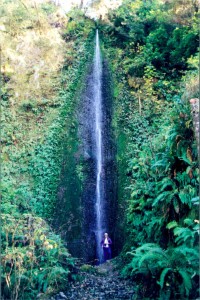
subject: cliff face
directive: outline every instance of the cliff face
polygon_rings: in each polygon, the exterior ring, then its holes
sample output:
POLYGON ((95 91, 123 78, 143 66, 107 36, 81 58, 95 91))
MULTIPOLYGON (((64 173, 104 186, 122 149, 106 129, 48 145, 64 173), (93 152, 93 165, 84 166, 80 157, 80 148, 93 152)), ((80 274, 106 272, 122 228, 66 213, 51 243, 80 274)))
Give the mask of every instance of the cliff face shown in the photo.
MULTIPOLYGON (((67 242, 68 248, 73 256, 82 258, 87 262, 95 262, 96 257, 96 241, 95 243, 96 227, 95 194, 96 194, 96 150, 94 132, 94 96, 93 85, 94 81, 93 74, 93 65, 92 58, 90 55, 88 67, 81 80, 75 98, 75 105, 72 113, 70 122, 74 124, 63 142, 64 147, 63 158, 54 217, 54 224, 64 240, 67 242)), ((102 66, 102 137, 103 141, 102 150, 103 161, 102 166, 103 196, 105 202, 101 213, 104 212, 103 221, 103 230, 108 231, 114 241, 114 254, 117 254, 117 240, 116 225, 117 211, 116 194, 117 180, 115 160, 115 148, 114 135, 112 125, 113 106, 112 103, 112 87, 111 76, 107 62, 103 59, 102 66)))
MULTIPOLYGON (((183 74, 187 73, 189 59, 193 61, 197 48, 197 16, 190 18, 197 6, 189 0, 179 3, 162 1, 166 6, 161 9, 151 8, 155 1, 129 1, 106 19, 107 10, 119 5, 121 1, 71 1, 80 8, 66 14, 47 0, 32 1, 28 0, 16 1, 3 0, 0 34, 2 41, 2 82, 1 121, 3 129, 1 134, 2 154, 2 208, 3 232, 2 237, 3 277, 3 287, 5 299, 16 299, 16 293, 26 291, 24 299, 36 299, 38 292, 45 292, 47 286, 54 288, 58 275, 50 282, 45 281, 54 267, 60 267, 60 254, 63 269, 70 254, 64 248, 65 242, 73 255, 84 258, 87 262, 95 259, 94 221, 95 165, 94 153, 88 135, 92 128, 92 119, 87 109, 92 105, 88 88, 91 82, 91 69, 93 54, 95 23, 90 18, 105 19, 98 26, 104 45, 103 72, 102 85, 103 107, 103 135, 105 140, 103 170, 105 206, 107 222, 105 226, 113 241, 113 250, 116 255, 124 248, 125 263, 129 260, 125 253, 147 242, 159 243, 164 249, 177 246, 179 240, 185 247, 190 240, 196 248, 197 227, 198 177, 196 142, 193 135, 194 129, 199 150, 199 106, 197 76, 185 80, 193 93, 188 95, 187 86, 185 100, 182 104, 180 84, 183 74), (190 232, 189 238, 182 236, 177 240, 177 229, 184 233, 190 232), (62 239, 53 233, 47 222, 61 235, 62 239), (188 99, 190 100, 194 127, 190 114, 188 99), (89 150, 84 152, 84 142, 89 150), (23 279, 19 287, 18 277, 23 279), (36 272, 32 273, 33 263, 36 272), (41 270, 44 276, 41 280, 41 270)), ((58 269, 64 285, 70 270, 58 269)), ((150 291, 158 288, 159 276, 154 285, 146 286, 143 290, 150 291)), ((199 272, 193 267, 190 276, 199 272)), ((189 76, 195 71, 192 65, 189 76)))

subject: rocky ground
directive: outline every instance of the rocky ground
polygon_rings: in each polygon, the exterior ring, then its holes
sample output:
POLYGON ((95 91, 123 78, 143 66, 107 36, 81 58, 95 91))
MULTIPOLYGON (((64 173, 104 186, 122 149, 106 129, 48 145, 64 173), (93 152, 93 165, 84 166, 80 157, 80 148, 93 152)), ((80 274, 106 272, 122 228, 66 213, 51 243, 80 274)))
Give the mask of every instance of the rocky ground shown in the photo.
POLYGON ((62 300, 66 299, 73 300, 112 300, 125 299, 129 300, 133 299, 134 292, 133 288, 133 283, 127 280, 121 279, 118 272, 111 261, 109 261, 97 267, 83 266, 81 271, 81 275, 83 279, 72 284, 68 290, 64 292, 61 292, 55 296, 50 298, 49 300, 62 300))

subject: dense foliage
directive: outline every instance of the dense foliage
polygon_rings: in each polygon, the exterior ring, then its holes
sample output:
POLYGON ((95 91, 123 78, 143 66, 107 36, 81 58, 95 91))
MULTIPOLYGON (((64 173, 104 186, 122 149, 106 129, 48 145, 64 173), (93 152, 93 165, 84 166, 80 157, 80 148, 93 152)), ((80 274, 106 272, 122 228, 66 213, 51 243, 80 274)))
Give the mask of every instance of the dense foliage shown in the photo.
POLYGON ((35 299, 38 294, 50 294, 63 287, 67 287, 68 280, 72 278, 74 261, 58 235, 57 236, 49 225, 52 217, 56 201, 58 185, 64 152, 63 138, 72 139, 75 126, 75 108, 77 100, 76 93, 85 69, 86 63, 89 59, 86 53, 91 41, 94 24, 79 11, 73 12, 66 17, 61 11, 48 1, 33 6, 30 1, 20 1, 15 3, 11 1, 4 1, 4 5, 1 9, 2 22, 1 31, 1 36, 4 41, 2 49, 2 96, 1 111, 2 131, 1 135, 2 151, 1 207, 2 231, 2 246, 1 250, 2 268, 2 299, 35 299))
MULTIPOLYGON (((172 1, 158 0, 124 0, 122 5, 98 23, 102 43, 102 49, 109 62, 113 75, 114 112, 113 119, 117 150, 118 184, 118 195, 117 228, 119 244, 124 245, 121 256, 123 264, 122 275, 130 278, 137 283, 136 297, 151 299, 193 299, 198 297, 198 245, 199 237, 198 202, 199 166, 197 160, 197 147, 189 102, 189 98, 198 97, 198 0, 176 0, 172 1)), ((82 167, 76 163, 77 140, 77 105, 82 82, 93 53, 94 22, 87 18, 77 9, 66 16, 49 1, 32 4, 30 0, 14 1, 4 0, 0 11, 1 15, 0 34, 3 42, 2 49, 2 93, 1 113, 2 129, 1 137, 2 151, 1 209, 2 231, 2 299, 36 299, 37 295, 43 296, 50 295, 59 289, 66 288, 73 275, 74 262, 59 235, 55 234, 51 226, 56 204, 58 188, 61 179, 63 164, 67 171, 65 182, 70 188, 66 191, 71 202, 66 202, 66 209, 63 213, 69 227, 74 228, 71 204, 77 205, 76 195, 81 191, 82 167)))
POLYGON ((114 124, 116 131, 118 154, 119 190, 120 214, 124 215, 125 223, 119 221, 118 226, 122 233, 126 226, 122 255, 123 261, 126 265, 122 272, 124 276, 129 276, 138 283, 138 297, 153 299, 193 299, 198 296, 198 247, 199 235, 198 202, 199 171, 196 142, 189 101, 193 97, 198 97, 198 59, 196 55, 198 46, 197 3, 193 1, 173 1, 169 3, 164 1, 141 1, 127 1, 117 10, 110 14, 109 19, 100 24, 103 33, 104 47, 110 61, 114 76, 115 104, 115 111, 114 124))
POLYGON ((11 214, 2 213, 2 259, 1 263, 2 269, 2 295, 3 299, 35 299, 40 292, 41 295, 45 293, 50 294, 59 288, 65 288, 68 284, 69 279, 71 279, 71 272, 73 269, 74 262, 59 236, 55 235, 44 220, 29 213, 23 214, 15 212, 11 214))

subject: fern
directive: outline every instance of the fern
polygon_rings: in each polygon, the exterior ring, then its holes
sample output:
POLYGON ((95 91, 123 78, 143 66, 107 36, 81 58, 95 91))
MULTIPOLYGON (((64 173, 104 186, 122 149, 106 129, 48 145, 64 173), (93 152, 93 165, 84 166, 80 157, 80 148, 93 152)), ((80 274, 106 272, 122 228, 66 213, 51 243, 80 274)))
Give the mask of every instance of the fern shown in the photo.
POLYGON ((177 154, 178 158, 182 160, 189 165, 191 165, 191 161, 188 159, 187 154, 188 142, 181 140, 177 145, 177 154))
POLYGON ((187 204, 191 209, 191 198, 189 194, 187 193, 181 192, 180 194, 179 192, 179 197, 180 199, 183 204, 187 204))
POLYGON ((173 199, 174 195, 175 194, 171 191, 165 191, 163 192, 158 196, 156 198, 153 202, 152 206, 154 207, 154 206, 158 205, 159 202, 163 202, 164 201, 168 203, 173 199))
POLYGON ((195 197, 191 199, 192 204, 195 205, 199 205, 199 202, 200 198, 199 197, 195 197))
POLYGON ((180 227, 176 227, 173 232, 174 232, 174 235, 177 236, 175 240, 175 243, 176 241, 178 245, 179 244, 186 242, 188 240, 190 240, 191 245, 194 238, 194 231, 190 230, 192 229, 180 227))
POLYGON ((192 268, 194 272, 198 272, 199 256, 198 248, 197 247, 195 248, 191 248, 187 247, 184 245, 185 246, 181 246, 177 248, 176 249, 182 253, 186 259, 189 264, 192 268))
POLYGON ((165 278, 168 272, 173 270, 170 268, 166 268, 162 270, 160 277, 160 281, 158 282, 161 288, 162 290, 165 282, 165 278))
POLYGON ((159 247, 158 249, 154 249, 149 253, 144 254, 140 259, 138 262, 138 267, 141 268, 143 264, 143 263, 147 263, 148 267, 153 261, 153 265, 156 261, 162 262, 161 261, 163 262, 163 252, 159 247))
POLYGON ((181 276, 183 280, 183 285, 185 289, 186 295, 187 296, 189 296, 189 293, 192 287, 191 277, 189 275, 185 270, 180 270, 178 271, 181 276))
POLYGON ((155 247, 159 247, 157 244, 153 243, 147 243, 138 248, 136 250, 137 253, 142 252, 148 251, 155 247))
POLYGON ((164 179, 162 181, 157 184, 157 186, 160 191, 161 192, 162 192, 167 188, 169 189, 170 187, 171 191, 174 187, 175 189, 175 185, 173 181, 167 177, 168 178, 164 177, 164 179))
POLYGON ((185 218, 187 219, 184 219, 184 224, 188 225, 189 226, 193 225, 194 223, 195 222, 191 219, 189 218, 185 218))
POLYGON ((192 207, 192 203, 191 201, 192 197, 196 196, 196 192, 197 194, 196 188, 195 188, 190 185, 186 185, 188 186, 185 186, 183 190, 179 193, 179 198, 183 204, 187 204, 190 208, 192 207))
POLYGON ((184 187, 191 183, 191 179, 190 178, 186 172, 181 172, 183 173, 177 173, 176 178, 177 181, 179 182, 180 186, 184 187))
POLYGON ((151 280, 156 280, 160 287, 160 299, 164 299, 162 295, 163 295, 164 291, 167 291, 167 283, 173 292, 178 293, 184 298, 186 294, 187 298, 188 297, 192 287, 192 276, 197 273, 194 273, 195 268, 198 269, 198 251, 195 249, 183 246, 175 248, 170 248, 165 251, 160 247, 156 244, 149 243, 142 246, 134 250, 134 256, 129 266, 131 273, 131 277, 137 274, 141 274, 151 276, 151 280), (176 283, 180 281, 180 275, 182 279, 182 283, 179 285, 176 283))
POLYGON ((148 237, 152 237, 152 236, 156 237, 157 232, 158 233, 163 222, 163 221, 164 220, 159 217, 155 217, 157 216, 153 217, 152 217, 150 222, 147 223, 148 227, 147 226, 146 230, 148 237))
POLYGON ((163 159, 157 161, 152 165, 152 169, 154 169, 158 167, 162 167, 167 168, 165 167, 170 165, 169 164, 168 159, 164 157, 163 159))
POLYGON ((166 228, 169 229, 171 229, 178 226, 178 223, 175 221, 171 221, 171 222, 167 224, 166 228))

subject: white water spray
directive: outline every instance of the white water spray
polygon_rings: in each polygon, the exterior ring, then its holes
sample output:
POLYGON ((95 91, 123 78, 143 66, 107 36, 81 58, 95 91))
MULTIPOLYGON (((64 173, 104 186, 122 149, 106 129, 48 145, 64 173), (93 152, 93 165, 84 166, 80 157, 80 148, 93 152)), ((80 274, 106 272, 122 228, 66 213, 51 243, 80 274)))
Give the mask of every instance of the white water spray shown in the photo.
POLYGON ((100 48, 99 41, 98 29, 96 33, 95 57, 94 58, 94 95, 95 117, 95 132, 96 154, 96 201, 95 205, 96 213, 96 232, 97 252, 97 256, 100 262, 102 261, 102 249, 100 245, 103 233, 103 219, 102 221, 103 215, 103 192, 102 169, 102 68, 100 48))

